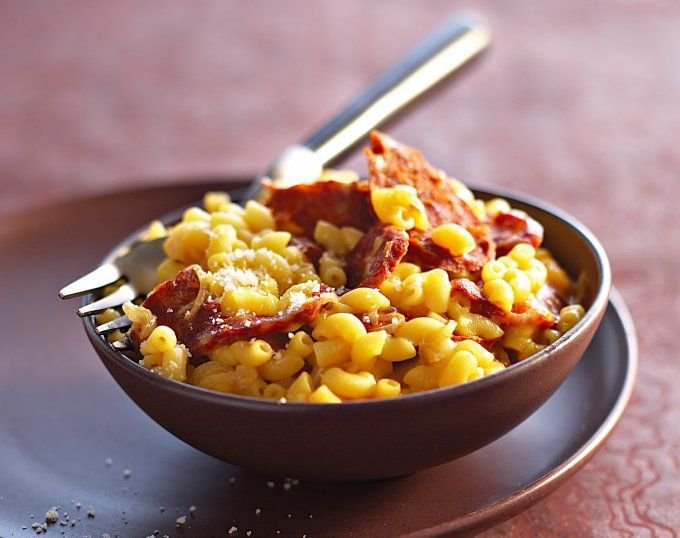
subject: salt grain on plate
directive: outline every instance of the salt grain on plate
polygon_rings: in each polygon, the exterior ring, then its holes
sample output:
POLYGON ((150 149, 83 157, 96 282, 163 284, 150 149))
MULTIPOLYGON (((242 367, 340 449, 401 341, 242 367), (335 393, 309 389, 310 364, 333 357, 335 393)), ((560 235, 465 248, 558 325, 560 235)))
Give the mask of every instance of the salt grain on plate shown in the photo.
POLYGON ((59 514, 56 507, 53 507, 45 513, 45 521, 48 523, 56 523, 59 519, 59 514))
POLYGON ((272 481, 267 481, 266 485, 267 485, 268 488, 273 489, 275 487, 275 483, 272 481))
POLYGON ((179 527, 183 526, 186 522, 186 516, 181 516, 176 519, 176 523, 178 527, 179 527))
POLYGON ((95 511, 93 507, 91 506, 89 506, 87 512, 87 517, 90 518, 94 518, 95 516, 95 511))
POLYGON ((114 461, 110 458, 106 458, 104 464, 108 467, 112 466, 113 462, 114 461))
POLYGON ((236 526, 232 526, 228 531, 229 534, 232 535, 238 532, 238 528, 236 526))
POLYGON ((128 478, 132 475, 132 473, 129 469, 125 469, 123 472, 123 477, 127 479, 128 478))

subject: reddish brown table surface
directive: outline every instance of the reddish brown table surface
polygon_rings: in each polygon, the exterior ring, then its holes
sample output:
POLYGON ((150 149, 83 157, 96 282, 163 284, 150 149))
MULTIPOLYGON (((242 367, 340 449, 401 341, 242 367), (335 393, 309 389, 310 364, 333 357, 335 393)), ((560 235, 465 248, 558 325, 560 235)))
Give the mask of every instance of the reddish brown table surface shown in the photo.
MULTIPOLYGON (((243 2, 12 2, 0 3, 0 216, 82 195, 200 175, 238 175, 262 168, 281 148, 310 131, 455 7, 476 7, 493 22, 495 48, 465 80, 443 90, 388 130, 394 136, 423 149, 431 161, 472 184, 505 186, 533 193, 567 210, 590 226, 606 247, 612 262, 615 283, 632 309, 640 340, 640 368, 637 387, 627 413, 603 449, 565 486, 519 516, 487 532, 485 536, 523 535, 672 536, 680 526, 680 402, 677 331, 680 314, 680 248, 677 237, 680 155, 677 139, 680 116, 680 4, 674 1, 556 0, 537 2, 514 1, 332 2, 243 2)), ((355 155, 348 163, 363 170, 363 161, 355 155)))

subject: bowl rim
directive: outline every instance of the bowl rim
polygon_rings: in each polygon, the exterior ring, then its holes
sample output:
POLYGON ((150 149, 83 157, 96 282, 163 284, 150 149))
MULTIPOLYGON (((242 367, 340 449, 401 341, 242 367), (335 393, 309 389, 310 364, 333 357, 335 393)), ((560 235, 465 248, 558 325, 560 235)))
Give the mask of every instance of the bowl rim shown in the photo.
MULTIPOLYGON (((577 324, 539 352, 500 371, 462 384, 402 395, 394 398, 345 401, 340 405, 320 405, 307 402, 282 402, 275 400, 219 392, 165 378, 152 372, 109 345, 105 338, 95 332, 95 315, 83 318, 84 329, 92 345, 114 362, 162 390, 179 393, 192 398, 203 398, 238 408, 259 409, 281 413, 299 413, 314 409, 320 412, 336 412, 347 413, 360 412, 367 406, 374 408, 389 408, 409 404, 400 402, 419 402, 426 400, 436 402, 443 398, 457 397, 492 386, 512 376, 516 377, 525 370, 548 360, 553 353, 580 335, 602 315, 608 304, 612 285, 611 268, 604 248, 589 228, 578 219, 553 204, 535 196, 520 191, 504 188, 498 189, 467 184, 468 188, 476 195, 485 198, 503 197, 513 206, 515 202, 552 215, 576 231, 593 253, 599 270, 596 293, 591 304, 577 324)), ((101 263, 110 262, 120 250, 130 245, 146 230, 148 224, 128 235, 105 256, 101 263)), ((200 199, 156 218, 164 223, 176 222, 186 208, 202 204, 200 199)), ((83 305, 94 301, 94 293, 84 295, 83 305)), ((226 191, 231 193, 238 192, 241 187, 236 186, 226 191)))

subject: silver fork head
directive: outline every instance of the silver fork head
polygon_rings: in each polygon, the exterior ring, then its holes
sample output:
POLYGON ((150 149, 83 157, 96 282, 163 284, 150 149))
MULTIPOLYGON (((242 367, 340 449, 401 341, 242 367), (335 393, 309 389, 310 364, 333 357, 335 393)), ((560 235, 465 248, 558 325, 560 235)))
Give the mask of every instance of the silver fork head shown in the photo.
POLYGON ((65 299, 69 299, 77 296, 82 295, 114 283, 119 280, 122 276, 119 269, 113 264, 108 263, 101 266, 90 272, 61 289, 59 293, 60 298, 65 299))
POLYGON ((103 265, 64 287, 58 294, 63 300, 96 291, 123 278, 128 282, 112 294, 79 309, 78 314, 82 316, 95 314, 107 309, 119 306, 126 302, 134 299, 140 295, 149 293, 155 286, 157 282, 156 270, 158 266, 165 257, 162 246, 165 239, 161 238, 150 241, 140 242, 132 245, 125 253, 109 263, 103 265))

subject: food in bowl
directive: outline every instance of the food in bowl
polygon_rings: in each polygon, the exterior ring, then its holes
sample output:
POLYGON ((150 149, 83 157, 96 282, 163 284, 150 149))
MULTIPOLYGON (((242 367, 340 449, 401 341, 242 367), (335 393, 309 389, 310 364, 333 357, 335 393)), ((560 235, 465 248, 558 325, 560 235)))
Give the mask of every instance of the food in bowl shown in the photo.
MULTIPOLYGON (((429 165, 420 153, 376 131, 366 151, 370 176, 363 181, 354 173, 327 171, 315 182, 291 185, 265 180, 263 199, 237 206, 226 193, 206 193, 203 207, 187 209, 180 222, 168 229, 156 221, 150 228, 146 238, 167 236, 163 247, 168 258, 157 267, 159 284, 140 305, 126 304, 123 309, 133 323, 129 335, 141 355, 140 364, 161 376, 212 390, 285 402, 336 403, 352 400, 391 397, 465 383, 497 372, 542 350, 576 324, 584 314, 574 283, 549 252, 542 248, 543 226, 502 199, 480 200, 463 184, 429 165)), ((119 314, 106 311, 98 321, 103 322, 119 314)))

